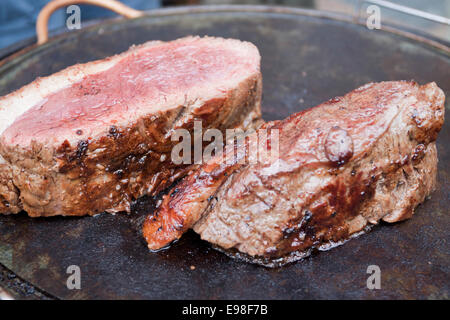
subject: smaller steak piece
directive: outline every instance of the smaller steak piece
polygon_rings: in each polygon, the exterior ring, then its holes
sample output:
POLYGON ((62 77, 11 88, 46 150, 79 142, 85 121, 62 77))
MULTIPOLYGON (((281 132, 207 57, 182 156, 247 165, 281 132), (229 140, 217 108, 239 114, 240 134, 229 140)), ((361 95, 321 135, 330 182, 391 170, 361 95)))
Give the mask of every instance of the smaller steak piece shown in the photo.
POLYGON ((171 149, 176 143, 171 138, 176 129, 182 128, 192 132, 195 120, 201 120, 204 128, 216 128, 220 130, 237 127, 247 128, 256 125, 260 118, 260 104, 262 80, 260 70, 260 56, 256 47, 250 43, 232 39, 188 37, 169 42, 153 41, 132 48, 126 52, 109 58, 71 67, 45 78, 38 79, 17 91, 0 98, 0 213, 16 213, 23 209, 31 216, 82 215, 129 210, 131 201, 145 194, 154 195, 187 172, 188 165, 177 165, 171 162, 171 149))
MULTIPOLYGON (((377 224, 379 220, 394 222, 410 218, 416 208, 435 187, 437 166, 436 139, 444 120, 444 95, 434 82, 421 87, 413 82, 398 81, 366 84, 342 97, 333 99, 311 109, 295 114, 284 120, 266 123, 263 127, 270 132, 276 128, 279 133, 279 158, 275 161, 254 163, 242 162, 242 157, 236 156, 233 162, 224 162, 223 157, 214 157, 184 178, 164 199, 158 211, 148 217, 144 224, 143 233, 150 249, 157 249, 168 244, 189 228, 193 228, 205 240, 245 259, 268 266, 274 266, 300 259, 308 255, 312 248, 327 249, 339 244, 364 231, 367 226, 377 224)), ((254 139, 248 138, 244 150, 255 150, 249 147, 254 139)))

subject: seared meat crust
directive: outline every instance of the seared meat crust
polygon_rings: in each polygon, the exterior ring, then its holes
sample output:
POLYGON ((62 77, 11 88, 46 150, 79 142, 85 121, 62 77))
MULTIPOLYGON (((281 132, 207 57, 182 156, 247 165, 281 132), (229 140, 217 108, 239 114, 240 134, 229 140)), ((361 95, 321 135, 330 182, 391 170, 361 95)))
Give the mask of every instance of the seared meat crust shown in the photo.
POLYGON ((129 211, 131 202, 144 194, 155 195, 189 171, 189 165, 174 165, 171 160, 171 150, 177 142, 171 141, 172 133, 182 128, 192 132, 196 120, 202 121, 203 129, 252 128, 261 118, 260 107, 262 80, 259 68, 260 58, 256 47, 249 43, 231 39, 188 37, 170 42, 154 41, 135 47, 119 55, 81 65, 76 65, 46 78, 41 78, 15 92, 0 99, 0 213, 16 213, 24 209, 31 217, 62 215, 92 215, 105 211, 110 212, 129 211), (218 67, 225 74, 222 78, 216 74, 218 67), (238 62, 231 65, 227 62, 238 58, 238 62), (189 51, 190 55, 180 54, 180 50, 189 51), (48 123, 46 116, 51 117, 55 122, 48 123), (84 101, 81 107, 73 101, 84 101), (111 83, 111 77, 121 79, 111 83), (176 86, 169 81, 177 80, 176 86), (103 109, 96 106, 98 101, 103 109))
MULTIPOLYGON (((336 98, 283 120, 265 124, 264 128, 279 130, 280 159, 272 163, 243 164, 237 156, 235 163, 224 163, 222 156, 213 158, 186 177, 164 199, 158 211, 147 218, 142 231, 151 249, 156 249, 179 237, 187 228, 193 228, 203 239, 227 250, 238 251, 265 264, 282 257, 286 263, 303 257, 313 248, 325 249, 348 239, 381 220, 395 222, 410 218, 416 208, 433 190, 436 182, 437 156, 435 142, 444 120, 444 95, 434 82, 421 86, 413 82, 396 81, 367 84, 342 97, 336 98)), ((246 146, 247 153, 250 142, 248 138, 246 146)))

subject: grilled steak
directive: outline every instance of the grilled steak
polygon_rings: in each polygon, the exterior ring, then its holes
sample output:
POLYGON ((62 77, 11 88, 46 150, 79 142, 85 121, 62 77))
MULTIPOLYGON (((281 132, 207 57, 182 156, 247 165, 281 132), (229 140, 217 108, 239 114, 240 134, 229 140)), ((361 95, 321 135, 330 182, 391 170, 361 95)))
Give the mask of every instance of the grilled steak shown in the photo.
POLYGON ((336 98, 308 110, 295 114, 284 120, 266 123, 267 137, 276 129, 279 136, 279 157, 275 160, 253 163, 241 160, 250 156, 255 137, 249 136, 243 148, 247 151, 230 157, 234 162, 223 161, 234 149, 225 150, 224 156, 216 156, 185 177, 163 200, 158 211, 148 216, 144 224, 143 233, 150 249, 158 249, 178 238, 191 227, 205 240, 230 252, 268 266, 294 261, 308 255, 312 248, 327 249, 360 233, 381 220, 394 222, 410 218, 416 208, 435 187, 437 166, 436 139, 444 120, 444 95, 434 82, 421 86, 413 82, 401 82, 369 83, 341 97, 336 98))
POLYGON ((0 213, 16 213, 23 209, 31 216, 82 215, 129 210, 131 201, 145 194, 155 194, 186 172, 186 165, 174 165, 170 158, 171 147, 179 141, 171 142, 171 136, 175 129, 182 128, 192 131, 194 120, 201 120, 204 128, 252 127, 260 117, 261 75, 259 70, 260 58, 257 48, 249 43, 231 39, 188 37, 170 42, 152 41, 130 49, 126 52, 106 59, 70 67, 49 77, 38 79, 25 87, 0 99, 0 213))

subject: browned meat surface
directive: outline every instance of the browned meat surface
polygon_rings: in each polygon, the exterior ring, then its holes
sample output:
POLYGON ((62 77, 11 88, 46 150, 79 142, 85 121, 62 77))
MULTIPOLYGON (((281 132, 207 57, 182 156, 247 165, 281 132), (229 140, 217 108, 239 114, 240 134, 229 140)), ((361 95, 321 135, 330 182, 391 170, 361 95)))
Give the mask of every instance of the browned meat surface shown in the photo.
POLYGON ((0 98, 0 213, 16 213, 23 209, 31 216, 76 215, 90 215, 105 211, 113 212, 129 210, 131 201, 145 194, 156 194, 187 171, 187 165, 174 165, 171 161, 170 153, 175 143, 170 140, 175 129, 182 128, 192 131, 194 120, 201 120, 204 128, 217 128, 221 130, 236 127, 251 128, 259 120, 261 89, 260 58, 257 48, 249 43, 231 39, 188 37, 170 42, 152 41, 110 58, 68 68, 49 77, 39 79, 17 91, 0 98))
MULTIPOLYGON (((223 157, 215 157, 188 175, 164 198, 159 210, 146 219, 143 232, 150 249, 158 249, 178 238, 191 227, 206 241, 256 262, 270 266, 299 259, 307 255, 312 248, 327 249, 348 239, 380 221, 394 222, 410 218, 416 208, 435 187, 437 166, 436 139, 444 120, 444 95, 434 82, 421 86, 413 82, 396 81, 368 84, 340 97, 331 100, 313 108, 293 115, 285 120, 267 123, 264 128, 279 131, 279 158, 275 161, 252 163, 239 161, 242 156, 234 157, 234 162, 224 162, 223 157)), ((248 139, 244 149, 248 151, 254 139, 248 139)))

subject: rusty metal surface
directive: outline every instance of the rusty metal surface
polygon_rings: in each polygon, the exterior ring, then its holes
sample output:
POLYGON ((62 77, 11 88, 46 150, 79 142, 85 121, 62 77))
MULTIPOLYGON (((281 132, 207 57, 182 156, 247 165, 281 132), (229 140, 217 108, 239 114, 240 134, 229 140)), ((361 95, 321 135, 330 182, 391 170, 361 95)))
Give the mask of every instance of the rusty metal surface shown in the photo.
MULTIPOLYGON (((448 116, 438 140, 439 164, 438 188, 431 198, 418 208, 413 219, 392 225, 383 224, 374 228, 371 232, 330 251, 318 253, 302 261, 277 269, 268 269, 234 260, 212 249, 191 231, 169 250, 157 253, 149 253, 140 235, 139 224, 146 210, 152 207, 152 199, 143 199, 136 204, 131 216, 122 214, 80 218, 47 218, 31 219, 22 214, 14 216, 0 216, 0 264, 51 297, 91 299, 100 298, 156 298, 243 299, 367 298, 386 299, 394 298, 449 299, 450 291, 449 245, 450 165, 450 121, 448 116), (381 290, 367 290, 367 267, 374 264, 381 268, 381 290), (68 290, 66 268, 77 264, 81 269, 81 290, 68 290)), ((251 41, 261 50, 264 84, 263 115, 266 120, 281 119, 293 113, 349 91, 367 82, 387 80, 413 79, 421 83, 435 81, 450 97, 450 57, 446 50, 384 31, 371 31, 362 26, 324 17, 313 12, 292 11, 258 7, 241 13, 223 10, 204 12, 187 9, 163 13, 130 21, 115 20, 60 37, 39 48, 33 47, 0 65, 0 96, 31 82, 36 77, 50 74, 72 64, 105 57, 125 50, 132 44, 155 39, 170 40, 190 34, 230 37, 251 41)), ((6 284, 0 276, 0 286, 6 284)), ((448 101, 445 109, 450 112, 448 101)))

